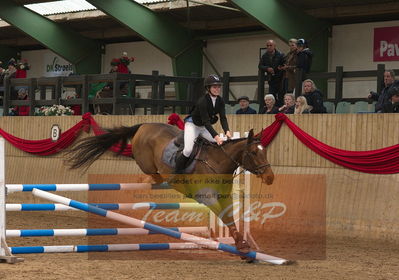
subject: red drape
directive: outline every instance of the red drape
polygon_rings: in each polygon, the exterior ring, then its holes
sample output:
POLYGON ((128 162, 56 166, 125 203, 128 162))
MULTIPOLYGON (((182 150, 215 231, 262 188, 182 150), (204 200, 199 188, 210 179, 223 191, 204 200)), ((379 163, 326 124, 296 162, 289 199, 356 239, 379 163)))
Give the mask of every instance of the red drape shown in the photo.
MULTIPOLYGON (((276 121, 266 128, 261 133, 261 139, 262 145, 266 146, 270 144, 279 131, 284 122, 287 125, 298 139, 309 148, 321 156, 335 163, 344 167, 362 172, 376 174, 390 174, 399 173, 399 144, 392 146, 380 149, 368 151, 350 151, 335 148, 323 143, 306 133, 297 126, 285 115, 280 113, 275 116, 276 121)), ((82 120, 69 129, 62 133, 58 141, 54 142, 49 138, 41 140, 27 140, 16 137, 0 129, 0 135, 17 148, 29 153, 42 156, 52 155, 62 151, 71 145, 76 139, 82 130, 88 132, 92 128, 95 135, 99 135, 105 133, 96 122, 89 112, 82 116, 82 120)), ((184 127, 184 123, 177 114, 172 114, 168 119, 169 124, 176 125, 182 130, 184 127)), ((128 145, 121 154, 125 156, 132 156, 131 149, 131 145, 128 145)), ((120 144, 112 146, 111 150, 115 152, 119 152, 120 144)))

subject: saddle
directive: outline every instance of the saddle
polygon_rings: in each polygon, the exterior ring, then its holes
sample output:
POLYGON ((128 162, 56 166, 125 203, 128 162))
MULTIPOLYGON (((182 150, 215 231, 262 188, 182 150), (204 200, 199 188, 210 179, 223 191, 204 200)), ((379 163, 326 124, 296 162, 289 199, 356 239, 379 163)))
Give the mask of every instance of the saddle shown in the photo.
MULTIPOLYGON (((182 131, 174 138, 173 138, 163 151, 162 159, 165 164, 174 169, 176 165, 175 163, 176 159, 182 152, 184 148, 184 132, 182 131)), ((200 153, 202 148, 206 144, 210 144, 210 142, 201 136, 197 136, 193 149, 186 164, 185 169, 186 173, 190 173, 194 170, 195 164, 195 160, 200 153)))

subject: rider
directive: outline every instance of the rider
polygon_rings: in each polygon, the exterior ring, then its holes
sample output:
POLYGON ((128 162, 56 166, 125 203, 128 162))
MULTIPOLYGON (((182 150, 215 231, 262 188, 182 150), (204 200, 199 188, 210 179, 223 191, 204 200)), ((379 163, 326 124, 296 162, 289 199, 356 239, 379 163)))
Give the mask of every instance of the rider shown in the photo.
POLYGON ((221 87, 222 83, 220 79, 217 75, 212 74, 205 79, 204 85, 206 92, 206 94, 199 98, 196 104, 192 109, 188 117, 185 118, 184 135, 184 148, 182 153, 176 160, 176 173, 180 174, 184 172, 184 168, 188 160, 193 148, 195 139, 200 135, 211 142, 215 142, 219 145, 223 144, 223 140, 214 129, 212 125, 216 123, 218 120, 217 114, 219 114, 221 125, 227 137, 231 139, 231 135, 225 113, 225 104, 223 100, 220 96, 221 87))

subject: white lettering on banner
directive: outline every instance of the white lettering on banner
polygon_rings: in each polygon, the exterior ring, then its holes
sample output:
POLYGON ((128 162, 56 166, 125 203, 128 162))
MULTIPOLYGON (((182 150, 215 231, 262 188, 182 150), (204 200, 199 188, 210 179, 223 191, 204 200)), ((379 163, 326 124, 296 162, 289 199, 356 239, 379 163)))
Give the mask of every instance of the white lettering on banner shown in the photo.
MULTIPOLYGON (((287 206, 281 202, 275 202, 263 203, 259 201, 255 201, 250 205, 249 209, 242 214, 240 218, 244 220, 244 222, 256 221, 260 220, 260 224, 264 224, 268 219, 274 219, 283 216, 287 210, 287 206), (263 210, 268 209, 267 212, 263 210)), ((205 215, 202 213, 198 213, 194 211, 185 211, 182 215, 179 210, 175 210, 170 212, 157 210, 159 211, 152 216, 152 220, 156 223, 167 222, 173 222, 175 223, 188 221, 191 222, 205 222, 205 215)), ((225 215, 229 215, 226 217, 231 217, 240 212, 239 202, 236 202, 225 208, 220 214, 219 217, 221 220, 225 215)), ((151 209, 143 216, 142 220, 146 222, 154 210, 155 209, 151 209)), ((233 222, 237 222, 235 219, 233 222)))
POLYGON ((399 56, 399 45, 397 44, 390 44, 386 41, 382 41, 384 40, 380 41, 380 57, 384 57, 385 52, 388 57, 399 56))

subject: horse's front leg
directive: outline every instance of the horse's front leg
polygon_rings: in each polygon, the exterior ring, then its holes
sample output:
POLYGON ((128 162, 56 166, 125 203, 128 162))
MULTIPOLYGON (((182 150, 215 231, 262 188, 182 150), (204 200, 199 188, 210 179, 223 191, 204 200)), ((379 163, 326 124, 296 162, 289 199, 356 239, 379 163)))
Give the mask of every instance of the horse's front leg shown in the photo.
POLYGON ((218 194, 222 194, 218 197, 217 203, 208 206, 222 221, 229 229, 230 234, 234 240, 236 246, 239 251, 243 253, 247 253, 250 251, 250 247, 249 243, 245 240, 243 236, 237 229, 233 214, 234 210, 233 203, 232 184, 222 184, 218 189, 218 194))

